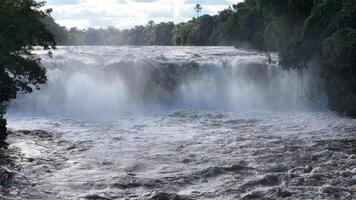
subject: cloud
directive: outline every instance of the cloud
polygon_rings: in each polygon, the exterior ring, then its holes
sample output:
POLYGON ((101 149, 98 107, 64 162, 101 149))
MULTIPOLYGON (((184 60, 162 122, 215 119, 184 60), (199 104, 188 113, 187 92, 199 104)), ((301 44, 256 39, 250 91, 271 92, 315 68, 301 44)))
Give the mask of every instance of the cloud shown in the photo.
POLYGON ((194 4, 209 5, 226 5, 230 4, 230 2, 226 0, 186 0, 186 2, 185 0, 186 4, 194 4))
POLYGON ((132 0, 133 2, 146 3, 158 2, 160 0, 132 0))
POLYGON ((55 21, 60 24, 69 27, 67 28, 73 27, 77 27, 81 29, 86 28, 90 26, 90 21, 87 19, 70 19, 68 20, 64 19, 60 19, 55 21))
POLYGON ((48 4, 61 5, 71 5, 78 4, 79 2, 79 0, 48 0, 47 2, 48 4))
POLYGON ((92 27, 106 27, 109 25, 107 24, 112 24, 112 19, 104 18, 91 18, 89 21, 89 26, 92 27))
POLYGON ((70 27, 77 26, 81 28, 92 27, 98 28, 112 26, 123 29, 124 28, 130 28, 136 25, 144 25, 150 20, 157 22, 168 21, 172 21, 176 23, 189 20, 191 18, 196 16, 196 13, 194 9, 194 4, 199 3, 203 6, 202 14, 215 14, 219 11, 243 0, 48 0, 46 8, 53 8, 52 15, 59 24, 65 26, 70 27))
POLYGON ((148 16, 150 19, 159 18, 168 18, 173 19, 174 17, 174 11, 172 10, 156 10, 158 11, 153 11, 148 14, 148 16))

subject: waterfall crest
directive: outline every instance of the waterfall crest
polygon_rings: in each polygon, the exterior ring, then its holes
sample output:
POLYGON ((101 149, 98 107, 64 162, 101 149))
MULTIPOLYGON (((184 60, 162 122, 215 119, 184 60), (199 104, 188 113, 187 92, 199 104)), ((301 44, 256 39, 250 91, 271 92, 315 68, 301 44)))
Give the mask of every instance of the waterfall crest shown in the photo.
POLYGON ((302 79, 296 72, 282 70, 278 65, 278 56, 272 53, 270 57, 260 52, 240 50, 229 47, 111 47, 61 47, 54 52, 54 58, 50 58, 40 51, 36 52, 42 59, 43 63, 47 69, 48 84, 43 86, 40 90, 28 95, 21 95, 15 100, 10 103, 10 112, 19 112, 97 118, 95 117, 109 118, 132 112, 138 112, 153 109, 200 109, 238 111, 265 110, 290 110, 311 109, 315 107, 309 98, 310 94, 319 99, 323 98, 322 85, 317 76, 306 71, 302 79))

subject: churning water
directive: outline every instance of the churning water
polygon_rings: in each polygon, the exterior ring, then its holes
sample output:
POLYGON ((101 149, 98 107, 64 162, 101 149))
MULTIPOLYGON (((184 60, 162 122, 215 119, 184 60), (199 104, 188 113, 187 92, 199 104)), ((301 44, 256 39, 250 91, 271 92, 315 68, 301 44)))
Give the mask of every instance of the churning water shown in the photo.
MULTIPOLYGON (((22 184, 12 194, 21 199, 230 199, 350 199, 355 198, 356 170, 356 121, 339 117, 327 111, 321 82, 314 70, 305 71, 302 76, 295 72, 278 68, 277 55, 236 49, 232 47, 61 47, 54 52, 53 58, 49 58, 41 51, 37 52, 47 70, 48 84, 40 90, 28 95, 21 95, 9 104, 9 127, 14 130, 30 130, 18 132, 12 136, 12 146, 20 148, 25 155, 21 162, 23 179, 18 178, 22 184)), ((10 193, 3 198, 13 198, 10 193)))
POLYGON ((263 53, 239 50, 229 47, 67 47, 56 50, 53 59, 41 54, 42 60, 48 71, 48 85, 41 90, 12 102, 15 112, 45 113, 71 117, 108 118, 114 118, 129 113, 135 113, 155 109, 169 110, 176 109, 194 109, 236 111, 267 110, 304 110, 311 109, 311 102, 308 95, 317 93, 318 98, 323 94, 320 92, 321 84, 315 81, 311 84, 311 80, 318 80, 318 75, 310 77, 310 73, 306 73, 302 78, 296 72, 286 71, 279 69, 276 55, 267 56, 263 53))

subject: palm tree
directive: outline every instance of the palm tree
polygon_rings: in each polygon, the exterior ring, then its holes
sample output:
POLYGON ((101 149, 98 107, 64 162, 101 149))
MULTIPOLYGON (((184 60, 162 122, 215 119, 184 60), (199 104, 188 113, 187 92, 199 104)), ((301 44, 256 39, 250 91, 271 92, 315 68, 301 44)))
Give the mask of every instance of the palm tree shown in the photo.
POLYGON ((198 19, 199 15, 201 12, 203 8, 202 7, 200 4, 196 4, 195 8, 193 9, 195 9, 197 13, 197 17, 198 19))

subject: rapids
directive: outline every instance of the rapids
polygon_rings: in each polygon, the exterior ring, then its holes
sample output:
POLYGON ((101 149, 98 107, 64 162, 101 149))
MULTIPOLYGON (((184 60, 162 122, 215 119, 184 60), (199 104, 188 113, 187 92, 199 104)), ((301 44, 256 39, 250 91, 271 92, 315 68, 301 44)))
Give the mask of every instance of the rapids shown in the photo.
POLYGON ((302 76, 294 71, 284 71, 278 65, 278 55, 236 49, 232 47, 59 47, 50 58, 41 51, 36 52, 47 69, 48 84, 31 94, 19 94, 18 98, 10 103, 7 116, 8 126, 13 132, 9 137, 11 151, 20 152, 16 159, 15 180, 0 198, 7 199, 149 199, 153 200, 204 199, 356 199, 356 120, 338 117, 326 109, 322 82, 318 78, 317 70, 311 69, 304 71, 302 76))

